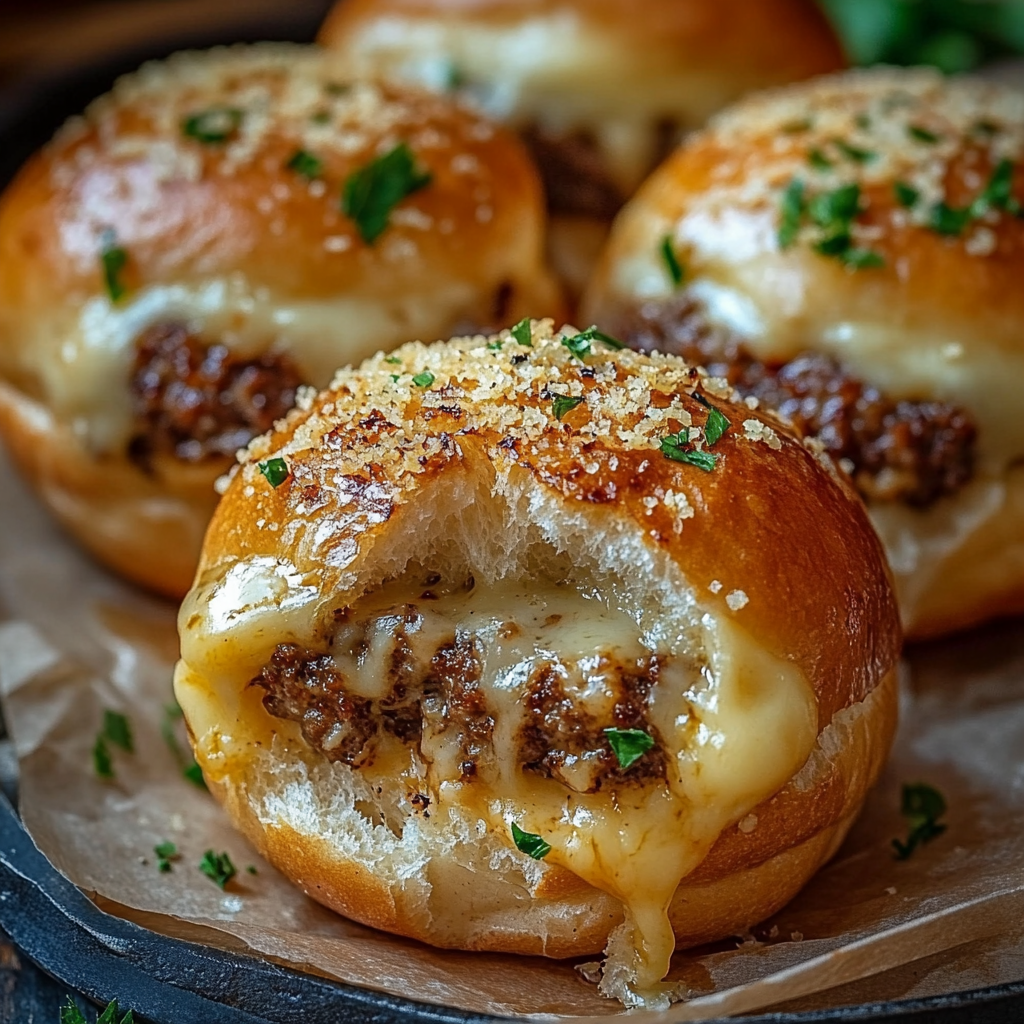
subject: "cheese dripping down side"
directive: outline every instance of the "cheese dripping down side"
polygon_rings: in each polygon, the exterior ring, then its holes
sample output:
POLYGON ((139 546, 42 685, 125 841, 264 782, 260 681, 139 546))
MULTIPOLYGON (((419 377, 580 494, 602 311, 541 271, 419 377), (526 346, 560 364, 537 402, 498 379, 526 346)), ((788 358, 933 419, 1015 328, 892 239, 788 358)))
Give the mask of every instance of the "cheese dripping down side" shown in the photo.
POLYGON ((191 597, 182 614, 184 671, 178 678, 179 697, 202 714, 189 713, 200 761, 213 779, 232 773, 251 742, 268 746, 279 722, 263 711, 249 682, 278 642, 295 639, 331 656, 347 693, 369 701, 387 698, 400 647, 404 686, 423 686, 436 653, 445 643, 461 642, 474 650, 473 685, 493 726, 468 775, 457 707, 429 708, 439 698, 424 692, 424 727, 413 756, 396 738, 385 736, 369 760, 355 768, 377 785, 427 788, 436 808, 457 807, 512 843, 511 825, 539 836, 551 847, 543 863, 558 865, 622 902, 633 963, 622 964, 633 977, 637 1004, 657 998, 675 946, 667 909, 679 882, 697 867, 721 833, 786 783, 811 753, 817 734, 816 704, 810 686, 799 670, 765 651, 735 621, 705 612, 696 623, 661 624, 656 637, 585 585, 532 577, 484 583, 413 570, 360 599, 327 625, 311 626, 307 616, 317 600, 316 588, 266 559, 237 564, 210 599, 191 597), (592 726, 593 748, 570 755, 548 774, 523 765, 524 736, 535 722, 538 680, 554 677, 580 720, 592 726), (644 729, 656 740, 657 769, 624 768, 612 759, 602 729, 616 725, 616 708, 630 684, 641 696, 644 729), (184 691, 197 685, 209 691, 197 696, 184 691))

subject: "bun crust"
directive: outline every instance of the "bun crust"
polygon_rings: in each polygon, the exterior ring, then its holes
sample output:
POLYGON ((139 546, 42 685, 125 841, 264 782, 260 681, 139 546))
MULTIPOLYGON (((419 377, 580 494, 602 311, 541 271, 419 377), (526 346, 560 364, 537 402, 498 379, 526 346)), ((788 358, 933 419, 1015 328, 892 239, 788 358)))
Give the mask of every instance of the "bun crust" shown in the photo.
MULTIPOLYGON (((530 347, 508 335, 406 347, 337 376, 331 388, 291 415, 280 431, 253 442, 211 522, 195 587, 180 612, 182 652, 175 683, 204 773, 234 820, 284 873, 322 903, 365 923, 449 947, 569 956, 610 949, 603 990, 639 1006, 665 971, 673 933, 683 945, 720 938, 773 912, 797 890, 840 841, 885 759, 895 722, 894 666, 902 638, 882 551, 854 493, 779 423, 737 403, 728 390, 669 357, 607 351, 596 339, 579 359, 547 324, 535 325, 530 347), (494 724, 493 750, 466 768, 466 748, 450 763, 444 747, 473 701, 451 704, 436 739, 425 719, 419 749, 381 744, 367 762, 331 763, 274 699, 266 665, 287 648, 332 649, 335 666, 348 641, 324 639, 388 601, 376 596, 415 574, 414 565, 470 574, 472 593, 499 594, 501 614, 522 623, 528 601, 572 589, 598 596, 583 618, 607 615, 580 648, 591 653, 632 629, 685 639, 648 642, 667 652, 660 673, 704 657, 717 686, 725 760, 705 750, 694 790, 678 714, 652 691, 644 728, 662 738, 669 789, 689 810, 666 820, 657 756, 650 776, 613 774, 590 790, 568 777, 515 768, 525 733, 514 724, 542 694, 536 687, 507 705, 485 669, 478 690, 494 724), (731 424, 710 447, 716 462, 710 472, 663 455, 659 439, 689 428, 697 440, 710 413, 693 388, 731 424), (543 810, 570 801, 593 815, 594 863, 567 823, 543 810), (518 852, 509 835, 510 821, 547 838, 553 850, 541 861, 518 852), (634 816, 613 834, 657 835, 623 857, 606 829, 621 813, 634 816), (652 876, 671 881, 653 920, 644 917, 652 876), (272 489, 256 465, 283 458, 289 477, 272 489), (754 733, 744 734, 742 706, 751 710, 754 733), (582 400, 554 412, 554 395, 582 400), (623 864, 641 865, 638 879, 623 864)), ((564 618, 551 596, 536 620, 555 630, 564 618)), ((431 591, 420 596, 436 609, 447 599, 431 591)), ((363 693, 354 668, 345 692, 363 693)), ((497 636, 521 636, 506 618, 497 636)), ((372 671, 365 684, 377 692, 385 683, 372 671)), ((493 605, 477 604, 476 630, 493 605)))
MULTIPOLYGON (((627 338, 636 313, 691 301, 693 324, 729 334, 760 362, 776 367, 813 352, 837 361, 848 374, 895 402, 940 403, 964 413, 977 433, 965 477, 1013 491, 1009 468, 1024 455, 1024 427, 1016 398, 1024 381, 1024 291, 1018 286, 1024 267, 1024 220, 1016 213, 1024 199, 1024 99, 1017 91, 968 79, 948 80, 933 72, 885 70, 848 73, 750 98, 733 107, 671 156, 622 213, 582 305, 585 317, 627 338), (848 248, 834 257, 814 250, 829 243, 822 206, 852 187, 860 191, 848 248), (667 236, 686 270, 684 289, 675 290, 659 248, 667 236), (790 201, 803 206, 787 244, 780 244, 785 198, 796 182, 790 201)), ((1010 497, 989 498, 1000 510, 979 517, 976 490, 968 483, 914 509, 867 494, 870 508, 887 542, 900 534, 900 548, 889 546, 910 636, 930 635, 1020 608, 1024 575, 1008 582, 1004 558, 1024 546, 1024 531, 1010 497), (965 594, 963 571, 951 576, 939 570, 963 543, 981 559, 965 594), (970 542, 973 527, 1001 536, 1006 546, 970 542)))
MULTIPOLYGON (((335 60, 312 47, 271 44, 177 55, 124 78, 28 163, 0 201, 0 377, 20 393, 4 413, 11 445, 58 515, 106 559, 107 543, 94 532, 102 510, 130 523, 118 538, 129 577, 179 597, 192 577, 215 479, 228 465, 223 454, 265 429, 286 410, 242 380, 239 400, 253 409, 256 424, 239 424, 234 446, 227 435, 214 457, 162 457, 163 447, 132 460, 124 450, 139 429, 136 388, 201 388, 224 364, 193 369, 200 381, 167 381, 183 351, 147 366, 136 357, 146 332, 182 325, 201 346, 222 345, 232 360, 272 360, 255 372, 291 382, 323 387, 336 368, 420 335, 506 325, 538 310, 561 311, 561 298, 543 259, 544 218, 539 180, 518 139, 443 97, 397 87, 353 83, 335 60), (341 209, 344 184, 403 142, 409 149, 413 174, 430 177, 396 202, 380 235, 371 238, 341 209), (86 485, 88 475, 112 480, 134 513, 86 485), (89 467, 78 475, 52 470, 60 460, 89 467), (34 456, 28 438, 44 447, 34 456)), ((191 397, 168 415, 188 419, 182 411, 191 397)))
POLYGON ((319 38, 361 74, 411 82, 438 90, 458 90, 489 115, 520 130, 541 170, 552 214, 550 258, 574 298, 581 293, 593 264, 592 234, 606 232, 612 217, 679 137, 746 92, 835 70, 846 64, 835 36, 816 4, 807 0, 632 0, 532 0, 523 4, 500 0, 452 3, 442 0, 344 0, 333 7, 319 38))

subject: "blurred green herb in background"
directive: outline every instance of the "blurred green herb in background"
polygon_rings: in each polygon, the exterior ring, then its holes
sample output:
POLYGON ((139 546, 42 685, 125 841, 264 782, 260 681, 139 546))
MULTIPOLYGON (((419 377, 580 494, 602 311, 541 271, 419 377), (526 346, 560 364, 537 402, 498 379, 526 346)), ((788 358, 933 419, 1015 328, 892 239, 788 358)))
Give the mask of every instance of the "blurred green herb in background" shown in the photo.
POLYGON ((931 64, 949 73, 966 71, 992 61, 1024 54, 1024 0, 820 0, 843 38, 851 60, 858 64, 886 63, 907 65, 931 64))

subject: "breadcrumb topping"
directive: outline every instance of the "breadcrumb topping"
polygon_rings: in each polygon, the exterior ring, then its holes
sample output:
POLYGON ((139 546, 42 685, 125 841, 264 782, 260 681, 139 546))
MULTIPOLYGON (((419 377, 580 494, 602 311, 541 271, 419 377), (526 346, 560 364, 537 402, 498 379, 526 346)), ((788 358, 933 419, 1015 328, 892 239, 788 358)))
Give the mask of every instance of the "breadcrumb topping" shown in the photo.
MULTIPOLYGON (((487 437, 488 456, 500 470, 514 466, 519 459, 554 452, 587 474, 618 467, 618 453, 643 452, 658 460, 667 458, 662 442, 689 435, 699 456, 718 451, 713 469, 691 468, 699 485, 703 472, 723 472, 728 459, 717 437, 710 446, 704 432, 708 414, 692 395, 708 393, 736 403, 739 398, 721 382, 671 356, 616 350, 586 332, 567 326, 556 332, 550 320, 532 322, 528 346, 522 324, 491 337, 475 336, 430 345, 414 342, 366 361, 360 368, 339 370, 331 386, 309 405, 308 396, 280 427, 292 436, 281 446, 279 434, 259 437, 238 455, 247 482, 259 482, 257 462, 273 456, 289 460, 322 446, 330 447, 332 472, 343 476, 364 474, 369 466, 397 492, 436 460, 457 456, 466 437, 487 437), (581 356, 573 353, 590 336, 589 349, 581 356)), ((648 514, 660 505, 674 520, 676 533, 696 514, 692 496, 658 486, 642 502, 648 514)), ((728 430, 731 443, 747 443, 744 431, 728 430)), ((776 433, 766 426, 775 448, 782 448, 776 433)))

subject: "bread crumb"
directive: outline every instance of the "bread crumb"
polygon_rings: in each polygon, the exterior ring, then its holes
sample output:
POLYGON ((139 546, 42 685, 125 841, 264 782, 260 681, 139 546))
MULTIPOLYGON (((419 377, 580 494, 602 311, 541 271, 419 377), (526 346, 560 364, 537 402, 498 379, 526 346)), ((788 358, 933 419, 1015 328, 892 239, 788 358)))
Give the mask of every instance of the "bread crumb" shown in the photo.
POLYGON ((800 942, 804 940, 804 936, 802 932, 798 931, 792 931, 790 937, 793 942, 800 942))
POLYGON ((733 611, 737 611, 742 609, 749 603, 749 599, 745 592, 741 590, 734 590, 727 595, 726 602, 729 608, 733 611))
POLYGON ((709 585, 709 590, 714 594, 718 594, 723 588, 723 584, 717 579, 712 581, 709 585))
POLYGON ((885 893, 889 895, 897 895, 897 889, 895 886, 891 886, 885 889, 885 893))
POLYGON ((738 829, 745 834, 750 834, 755 830, 758 824, 758 818, 756 814, 750 813, 738 823, 738 829))
POLYGON ((765 442, 773 450, 780 450, 782 446, 781 441, 775 431, 766 424, 759 420, 751 418, 744 421, 743 426, 745 435, 748 440, 765 442))

